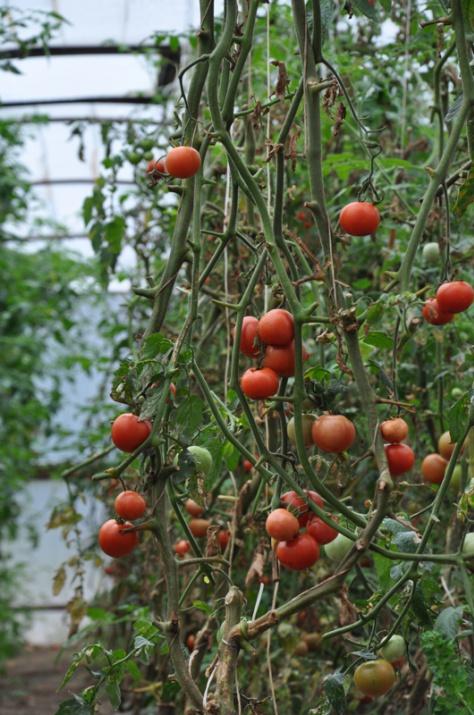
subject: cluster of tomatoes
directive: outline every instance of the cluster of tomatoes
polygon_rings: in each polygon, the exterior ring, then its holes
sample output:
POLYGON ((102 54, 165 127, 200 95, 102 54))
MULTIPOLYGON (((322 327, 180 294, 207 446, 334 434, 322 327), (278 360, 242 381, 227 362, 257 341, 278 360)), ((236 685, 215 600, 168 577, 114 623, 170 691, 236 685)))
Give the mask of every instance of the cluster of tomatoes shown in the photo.
POLYGON ((440 437, 438 441, 438 453, 434 452, 427 455, 422 462, 421 469, 424 481, 429 483, 440 484, 443 480, 448 463, 456 444, 451 441, 451 437, 449 431, 445 431, 440 437))
POLYGON ((168 175, 174 178, 185 179, 190 178, 198 172, 201 165, 201 158, 199 153, 194 147, 188 146, 178 146, 171 149, 165 157, 157 160, 151 160, 147 166, 146 172, 154 178, 158 178, 164 175, 168 175))
MULTIPOLYGON (((189 498, 184 502, 184 507, 188 514, 192 517, 188 524, 189 529, 192 535, 196 538, 202 538, 207 537, 208 529, 211 525, 211 521, 203 517, 205 509, 195 501, 189 498)), ((191 543, 187 540, 181 539, 176 542, 173 547, 174 552, 181 558, 191 550, 191 543)), ((221 551, 225 550, 230 540, 231 535, 229 530, 221 527, 217 533, 217 540, 220 547, 221 551)))
POLYGON ((408 436, 408 426, 406 422, 403 418, 398 417, 382 422, 380 429, 382 436, 387 443, 385 446, 385 451, 390 474, 393 476, 398 476, 410 470, 415 462, 415 454, 411 447, 403 442, 408 436))
POLYGON ((127 490, 120 493, 116 498, 114 504, 114 508, 119 520, 113 519, 109 519, 100 527, 98 537, 99 544, 103 552, 115 558, 127 555, 134 550, 138 543, 138 534, 131 522, 142 517, 146 513, 147 505, 145 499, 137 491, 127 490))
MULTIPOLYGON (((252 358, 258 358, 262 366, 250 368, 242 375, 240 383, 242 390, 246 396, 252 399, 265 399, 274 395, 278 392, 280 377, 290 377, 294 375, 295 367, 294 322, 293 316, 285 309, 277 308, 267 312, 259 320, 253 316, 247 316, 243 318, 240 340, 240 351, 245 355, 252 358)), ((304 351, 303 358, 309 357, 304 351)))
POLYGON ((452 321, 456 313, 463 312, 468 309, 474 300, 474 290, 471 285, 464 281, 454 281, 444 283, 439 287, 436 293, 436 297, 428 299, 425 303, 422 310, 422 314, 425 320, 431 324, 436 325, 442 325, 452 321))
MULTIPOLYGON (((276 549, 276 555, 280 563, 292 570, 303 570, 309 568, 320 558, 320 546, 329 543, 338 537, 338 531, 327 524, 311 512, 307 502, 294 491, 289 491, 281 496, 281 502, 283 506, 272 511, 267 517, 265 527, 269 536, 277 542, 276 549)), ((324 508, 324 500, 314 491, 305 490, 307 501, 311 500, 321 508, 324 508)))

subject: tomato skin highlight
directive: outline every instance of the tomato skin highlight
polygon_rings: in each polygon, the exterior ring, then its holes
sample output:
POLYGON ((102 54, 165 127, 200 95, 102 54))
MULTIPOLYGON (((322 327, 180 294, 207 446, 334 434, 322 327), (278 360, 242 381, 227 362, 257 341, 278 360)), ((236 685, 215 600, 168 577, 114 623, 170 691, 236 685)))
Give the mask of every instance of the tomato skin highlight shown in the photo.
MULTIPOLYGON (((294 375, 295 371, 295 351, 294 340, 288 346, 276 346, 270 345, 266 347, 265 354, 263 362, 263 366, 273 369, 278 375, 285 377, 290 377, 294 375)), ((309 356, 303 346, 303 360, 307 360, 309 356)))
POLYGON ((377 208, 369 202, 360 202, 356 201, 345 206, 340 213, 339 218, 340 227, 347 233, 356 236, 364 236, 374 233, 380 223, 380 214, 377 208))
POLYGON ((436 453, 433 453, 426 456, 423 460, 421 467, 423 478, 425 482, 436 484, 440 484, 443 480, 447 465, 448 465, 448 461, 440 455, 436 453))
POLYGON ((320 545, 325 545, 333 541, 337 537, 339 532, 336 529, 326 524, 321 518, 314 516, 309 521, 307 525, 307 533, 311 535, 320 545))
POLYGON ((192 177, 198 172, 201 164, 201 158, 199 153, 195 148, 188 146, 179 146, 171 149, 168 153, 165 160, 166 170, 170 175, 176 178, 185 179, 192 177))
POLYGON ((303 533, 297 535, 292 541, 280 541, 277 546, 276 555, 279 561, 286 567, 291 570, 304 570, 312 566, 319 559, 320 551, 318 543, 307 533, 303 533))
POLYGON ((134 520, 142 517, 146 510, 147 506, 145 499, 137 492, 132 490, 128 490, 120 493, 116 498, 114 503, 114 507, 117 514, 124 519, 130 520, 134 520))
POLYGON ((286 509, 282 508, 277 508, 270 513, 266 520, 265 528, 269 536, 279 541, 288 541, 292 539, 298 534, 300 526, 297 518, 290 512, 286 509))
POLYGON ((358 690, 366 696, 377 697, 383 695, 393 686, 396 681, 396 675, 392 665, 385 658, 372 661, 368 661, 358 666, 354 673, 354 682, 358 690))
POLYGON ((139 420, 137 416, 131 413, 123 413, 116 418, 112 424, 111 431, 111 437, 115 446, 122 451, 132 453, 147 439, 151 432, 152 427, 151 422, 139 420))
POLYGON ((196 538, 204 538, 207 534, 207 530, 211 523, 209 520, 198 518, 190 520, 188 525, 191 532, 196 538))
POLYGON ((452 321, 454 317, 453 313, 442 311, 436 298, 428 299, 425 303, 422 310, 422 315, 427 322, 433 325, 443 325, 452 321))
POLYGON ((412 448, 405 444, 390 444, 385 446, 385 450, 390 473, 393 476, 398 476, 411 469, 415 460, 415 455, 412 448))
POLYGON ((385 441, 391 443, 401 443, 408 435, 408 425, 404 419, 399 417, 383 421, 379 429, 385 441))
MULTIPOLYGON (((305 526, 314 513, 310 508, 305 500, 294 491, 289 491, 280 496, 280 500, 286 507, 290 507, 292 512, 297 516, 300 526, 305 526)), ((310 500, 317 504, 320 508, 324 508, 324 501, 321 496, 314 491, 310 490, 305 490, 308 501, 310 500)))
POLYGON ((292 315, 287 310, 281 309, 272 309, 266 313, 260 318, 258 326, 258 335, 261 341, 266 345, 279 346, 288 346, 292 341, 294 337, 294 320, 292 315))
POLYGON ((198 504, 192 499, 188 498, 184 503, 184 507, 188 514, 194 517, 200 517, 204 512, 204 507, 198 504))
POLYGON ((312 435, 314 443, 323 451, 339 453, 349 448, 354 442, 356 435, 356 431, 352 422, 342 415, 323 415, 314 421, 312 429, 312 435))
POLYGON ((132 531, 127 533, 121 533, 125 529, 133 527, 132 523, 126 522, 123 524, 118 523, 115 519, 109 519, 100 527, 98 536, 99 545, 103 552, 112 557, 117 558, 129 554, 138 545, 138 535, 136 531, 132 531))
POLYGON ((240 383, 242 390, 246 396, 252 399, 265 399, 274 395, 278 392, 279 384, 279 378, 276 372, 269 368, 265 367, 260 369, 256 368, 250 368, 242 375, 240 383))
POLYGON ((438 289, 436 295, 436 299, 442 312, 457 313, 467 310, 474 301, 474 289, 471 285, 464 281, 453 281, 442 284, 438 289))
MULTIPOLYGON (((244 316, 242 324, 239 349, 241 353, 249 357, 257 357, 260 351, 259 347, 256 343, 259 320, 253 316, 244 316)), ((234 330, 234 337, 235 335, 235 328, 234 330)))

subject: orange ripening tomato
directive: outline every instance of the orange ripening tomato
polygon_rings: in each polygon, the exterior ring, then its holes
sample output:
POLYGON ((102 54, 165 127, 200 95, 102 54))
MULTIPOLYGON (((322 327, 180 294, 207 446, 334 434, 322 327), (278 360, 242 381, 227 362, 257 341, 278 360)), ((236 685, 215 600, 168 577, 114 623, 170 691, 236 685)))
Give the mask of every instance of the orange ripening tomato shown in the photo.
POLYGON ((244 471, 248 473, 249 472, 253 469, 253 465, 251 461, 247 459, 244 459, 242 463, 242 464, 244 471))
POLYGON ((125 519, 134 520, 142 517, 145 512, 147 507, 145 499, 137 491, 128 490, 120 493, 115 499, 114 506, 117 515, 125 519))
POLYGON ((224 551, 226 548, 230 540, 231 536, 230 531, 227 529, 222 529, 218 532, 217 536, 221 550, 224 551))
POLYGON ((300 526, 305 526, 314 513, 307 504, 311 500, 321 508, 324 508, 324 501, 320 495, 314 491, 310 490, 304 490, 308 501, 306 501, 294 491, 289 491, 281 495, 280 500, 298 519, 300 526))
MULTIPOLYGON (((290 377, 294 375, 295 369, 295 351, 294 340, 288 346, 276 346, 268 345, 265 350, 265 354, 262 366, 271 368, 279 375, 283 377, 290 377)), ((309 355, 303 346, 302 354, 303 360, 307 360, 309 355)))
POLYGON ((198 504, 192 499, 189 498, 185 501, 184 506, 185 510, 193 517, 200 517, 204 512, 204 507, 198 504))
POLYGON ((195 175, 199 170, 201 163, 201 158, 199 153, 195 148, 188 146, 180 146, 171 149, 167 154, 165 162, 167 171, 172 177, 183 179, 189 178, 195 175))
POLYGON ((377 697, 383 695, 393 686, 396 681, 396 675, 393 667, 386 659, 379 659, 366 662, 358 666, 354 673, 354 682, 358 690, 366 696, 377 697))
POLYGON ((191 633, 187 636, 186 643, 186 645, 189 651, 193 651, 195 646, 196 638, 195 634, 191 633))
POLYGON ((285 540, 285 541, 293 539, 298 534, 300 526, 297 517, 285 508, 277 508, 270 513, 266 519, 265 528, 269 536, 279 541, 285 540))
POLYGON ((381 433, 385 441, 391 443, 398 443, 403 441, 408 435, 408 426, 406 422, 403 418, 399 417, 383 421, 380 427, 381 433))
POLYGON ((474 300, 474 288, 469 284, 464 281, 454 281, 442 284, 438 289, 436 294, 436 298, 441 311, 449 313, 457 313, 462 312, 468 309, 474 300))
POLYGON ((189 541, 183 539, 176 542, 173 547, 174 552, 179 556, 184 556, 190 550, 191 546, 189 541))
POLYGON ((380 214, 377 208, 372 203, 356 201, 348 204, 342 210, 339 217, 339 222, 341 227, 346 233, 356 236, 363 236, 371 234, 375 232, 380 222, 380 214))
POLYGON ((102 550, 108 555, 117 558, 128 554, 138 545, 138 535, 136 531, 131 531, 123 534, 123 530, 134 526, 128 522, 120 524, 114 519, 110 519, 100 526, 98 537, 99 544, 102 550))
POLYGON ((426 456, 423 460, 421 467, 421 469, 424 481, 435 484, 440 484, 443 480, 447 465, 448 465, 448 461, 440 455, 436 453, 433 453, 426 456))
POLYGON ((190 520, 188 525, 191 532, 196 538, 201 538, 207 536, 207 530, 211 523, 209 520, 198 518, 190 520))
MULTIPOLYGON (((260 351, 257 342, 256 344, 258 327, 259 322, 257 318, 253 316, 245 316, 243 319, 240 338, 240 347, 239 345, 240 352, 249 357, 254 357, 258 356, 260 351)), ((232 335, 235 339, 235 328, 232 335)))
POLYGON ((438 448, 439 454, 447 460, 449 460, 454 450, 456 443, 451 441, 450 432, 446 430, 440 437, 438 441, 438 448))
POLYGON ((134 452, 150 435, 152 426, 148 420, 142 421, 135 415, 131 413, 123 413, 116 418, 112 424, 111 433, 112 440, 115 446, 122 451, 130 453, 134 452))
POLYGON ((294 337, 294 318, 287 310, 281 309, 272 309, 266 313, 260 318, 258 326, 258 335, 261 341, 266 345, 279 346, 286 346, 290 344, 294 337))
POLYGON ((322 451, 338 453, 348 449, 354 442, 356 435, 356 431, 352 422, 342 415, 322 415, 313 423, 312 430, 313 441, 322 451))
POLYGON ((276 553, 277 558, 283 565, 292 570, 303 570, 309 568, 319 559, 320 551, 318 543, 307 533, 298 534, 292 541, 280 541, 277 546, 276 553))
POLYGON ((442 325, 452 321, 454 317, 454 313, 442 311, 437 299, 428 299, 425 303, 422 309, 422 315, 427 322, 433 325, 442 325))
POLYGON ((385 450, 390 473, 393 476, 397 476, 412 469, 415 459, 415 455, 412 449, 407 444, 390 444, 385 446, 385 450))
POLYGON ((265 399, 274 395, 278 392, 279 384, 279 378, 276 372, 269 368, 265 367, 260 369, 254 368, 250 368, 242 375, 240 383, 242 390, 246 396, 252 399, 265 399))

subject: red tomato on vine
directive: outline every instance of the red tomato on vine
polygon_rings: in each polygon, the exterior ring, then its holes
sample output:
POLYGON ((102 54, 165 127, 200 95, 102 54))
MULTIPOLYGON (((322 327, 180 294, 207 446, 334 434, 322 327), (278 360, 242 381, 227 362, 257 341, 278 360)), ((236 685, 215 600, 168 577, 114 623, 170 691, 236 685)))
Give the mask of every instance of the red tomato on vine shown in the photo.
POLYGON ((171 149, 168 153, 165 160, 166 170, 172 177, 183 179, 189 178, 195 175, 199 170, 201 163, 201 158, 199 153, 195 148, 188 146, 180 146, 171 149))
POLYGON ((346 233, 356 236, 363 236, 371 234, 375 232, 380 222, 380 214, 377 208, 372 203, 355 201, 345 206, 342 210, 339 217, 339 222, 341 227, 346 233))
POLYGON ((348 449, 354 442, 356 435, 356 431, 352 422, 342 415, 322 415, 313 423, 312 430, 313 441, 322 451, 338 453, 348 449))
POLYGON ((312 536, 307 533, 298 534, 292 541, 280 541, 277 546, 276 553, 277 558, 283 565, 292 570, 303 570, 312 566, 319 559, 320 553, 319 545, 312 536))
POLYGON ((260 318, 258 326, 258 335, 261 341, 266 345, 279 346, 286 346, 290 344, 294 336, 294 318, 287 310, 281 309, 272 309, 266 313, 260 318))
POLYGON ((462 312, 468 309, 474 300, 474 290, 471 285, 463 281, 455 281, 442 284, 437 290, 436 297, 440 310, 447 313, 457 313, 462 312))
POLYGON ((393 476, 397 476, 412 469, 415 459, 415 455, 411 447, 405 444, 390 444, 385 446, 385 450, 390 473, 393 476))
POLYGON ((246 396, 252 399, 265 399, 274 395, 278 392, 279 384, 279 378, 276 372, 268 367, 259 369, 255 368, 250 368, 242 375, 240 383, 242 390, 246 396))
POLYGON ((114 506, 117 515, 124 519, 134 520, 142 517, 145 512, 147 507, 145 499, 137 491, 128 490, 120 493, 115 499, 114 506))
POLYGON ((99 544, 102 550, 108 555, 117 558, 128 554, 138 545, 138 533, 134 531, 123 533, 125 529, 133 527, 132 523, 126 522, 122 524, 111 518, 100 527, 98 537, 99 544))
POLYGON ((111 433, 112 440, 115 446, 122 451, 130 453, 134 452, 149 436, 152 428, 151 424, 148 420, 142 421, 135 415, 131 413, 123 413, 116 418, 112 424, 111 433))

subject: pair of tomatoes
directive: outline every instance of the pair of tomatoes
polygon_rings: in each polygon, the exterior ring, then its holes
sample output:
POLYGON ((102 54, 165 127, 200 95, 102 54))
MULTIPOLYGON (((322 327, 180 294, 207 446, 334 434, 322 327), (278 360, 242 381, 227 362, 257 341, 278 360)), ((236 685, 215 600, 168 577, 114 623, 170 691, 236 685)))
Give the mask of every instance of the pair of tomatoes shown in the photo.
POLYGON ((159 174, 167 174, 175 178, 185 179, 193 176, 198 172, 201 165, 201 158, 199 153, 195 148, 188 146, 179 146, 171 149, 168 153, 165 159, 153 160, 148 163, 146 171, 150 174, 157 172, 159 174))
POLYGON ((393 476, 398 476, 410 470, 414 463, 415 459, 415 455, 412 449, 408 445, 401 443, 408 435, 408 426, 406 422, 403 418, 395 418, 382 422, 380 429, 382 436, 389 444, 385 445, 385 451, 390 473, 393 476))
MULTIPOLYGON (((276 555, 281 564, 292 570, 303 570, 310 567, 320 558, 320 545, 328 543, 337 536, 337 531, 326 524, 322 519, 312 516, 307 502, 293 491, 282 494, 281 501, 287 508, 278 508, 272 511, 267 518, 265 528, 270 537, 279 542, 276 549, 276 555), (306 531, 300 533, 300 527, 306 527, 306 531)), ((307 500, 311 500, 322 508, 324 504, 323 499, 316 492, 306 490, 307 500)))
POLYGON ((294 318, 286 309, 272 309, 263 315, 259 320, 253 316, 246 316, 243 320, 240 339, 240 351, 248 357, 257 358, 260 354, 260 344, 266 345, 261 368, 250 368, 242 375, 240 384, 244 394, 252 399, 265 399, 276 394, 278 390, 280 376, 289 377, 294 375, 295 363, 294 332, 294 318))
POLYGON ((138 545, 138 535, 137 531, 133 531, 133 525, 130 520, 134 520, 142 517, 146 511, 147 505, 145 500, 138 492, 131 490, 127 490, 120 493, 115 500, 114 506, 117 514, 120 518, 127 521, 120 522, 115 519, 109 519, 100 527, 98 537, 100 548, 108 555, 117 558, 128 554, 138 545))
POLYGON ((474 290, 471 285, 463 281, 453 281, 442 284, 438 289, 435 298, 428 299, 423 306, 422 313, 426 321, 434 325, 442 325, 452 321, 456 313, 463 312, 468 309, 474 300, 474 290))
POLYGON ((423 460, 421 467, 423 478, 425 482, 436 484, 440 484, 443 480, 448 463, 456 444, 452 442, 449 431, 442 433, 438 441, 438 449, 439 453, 432 453, 427 455, 423 460))

